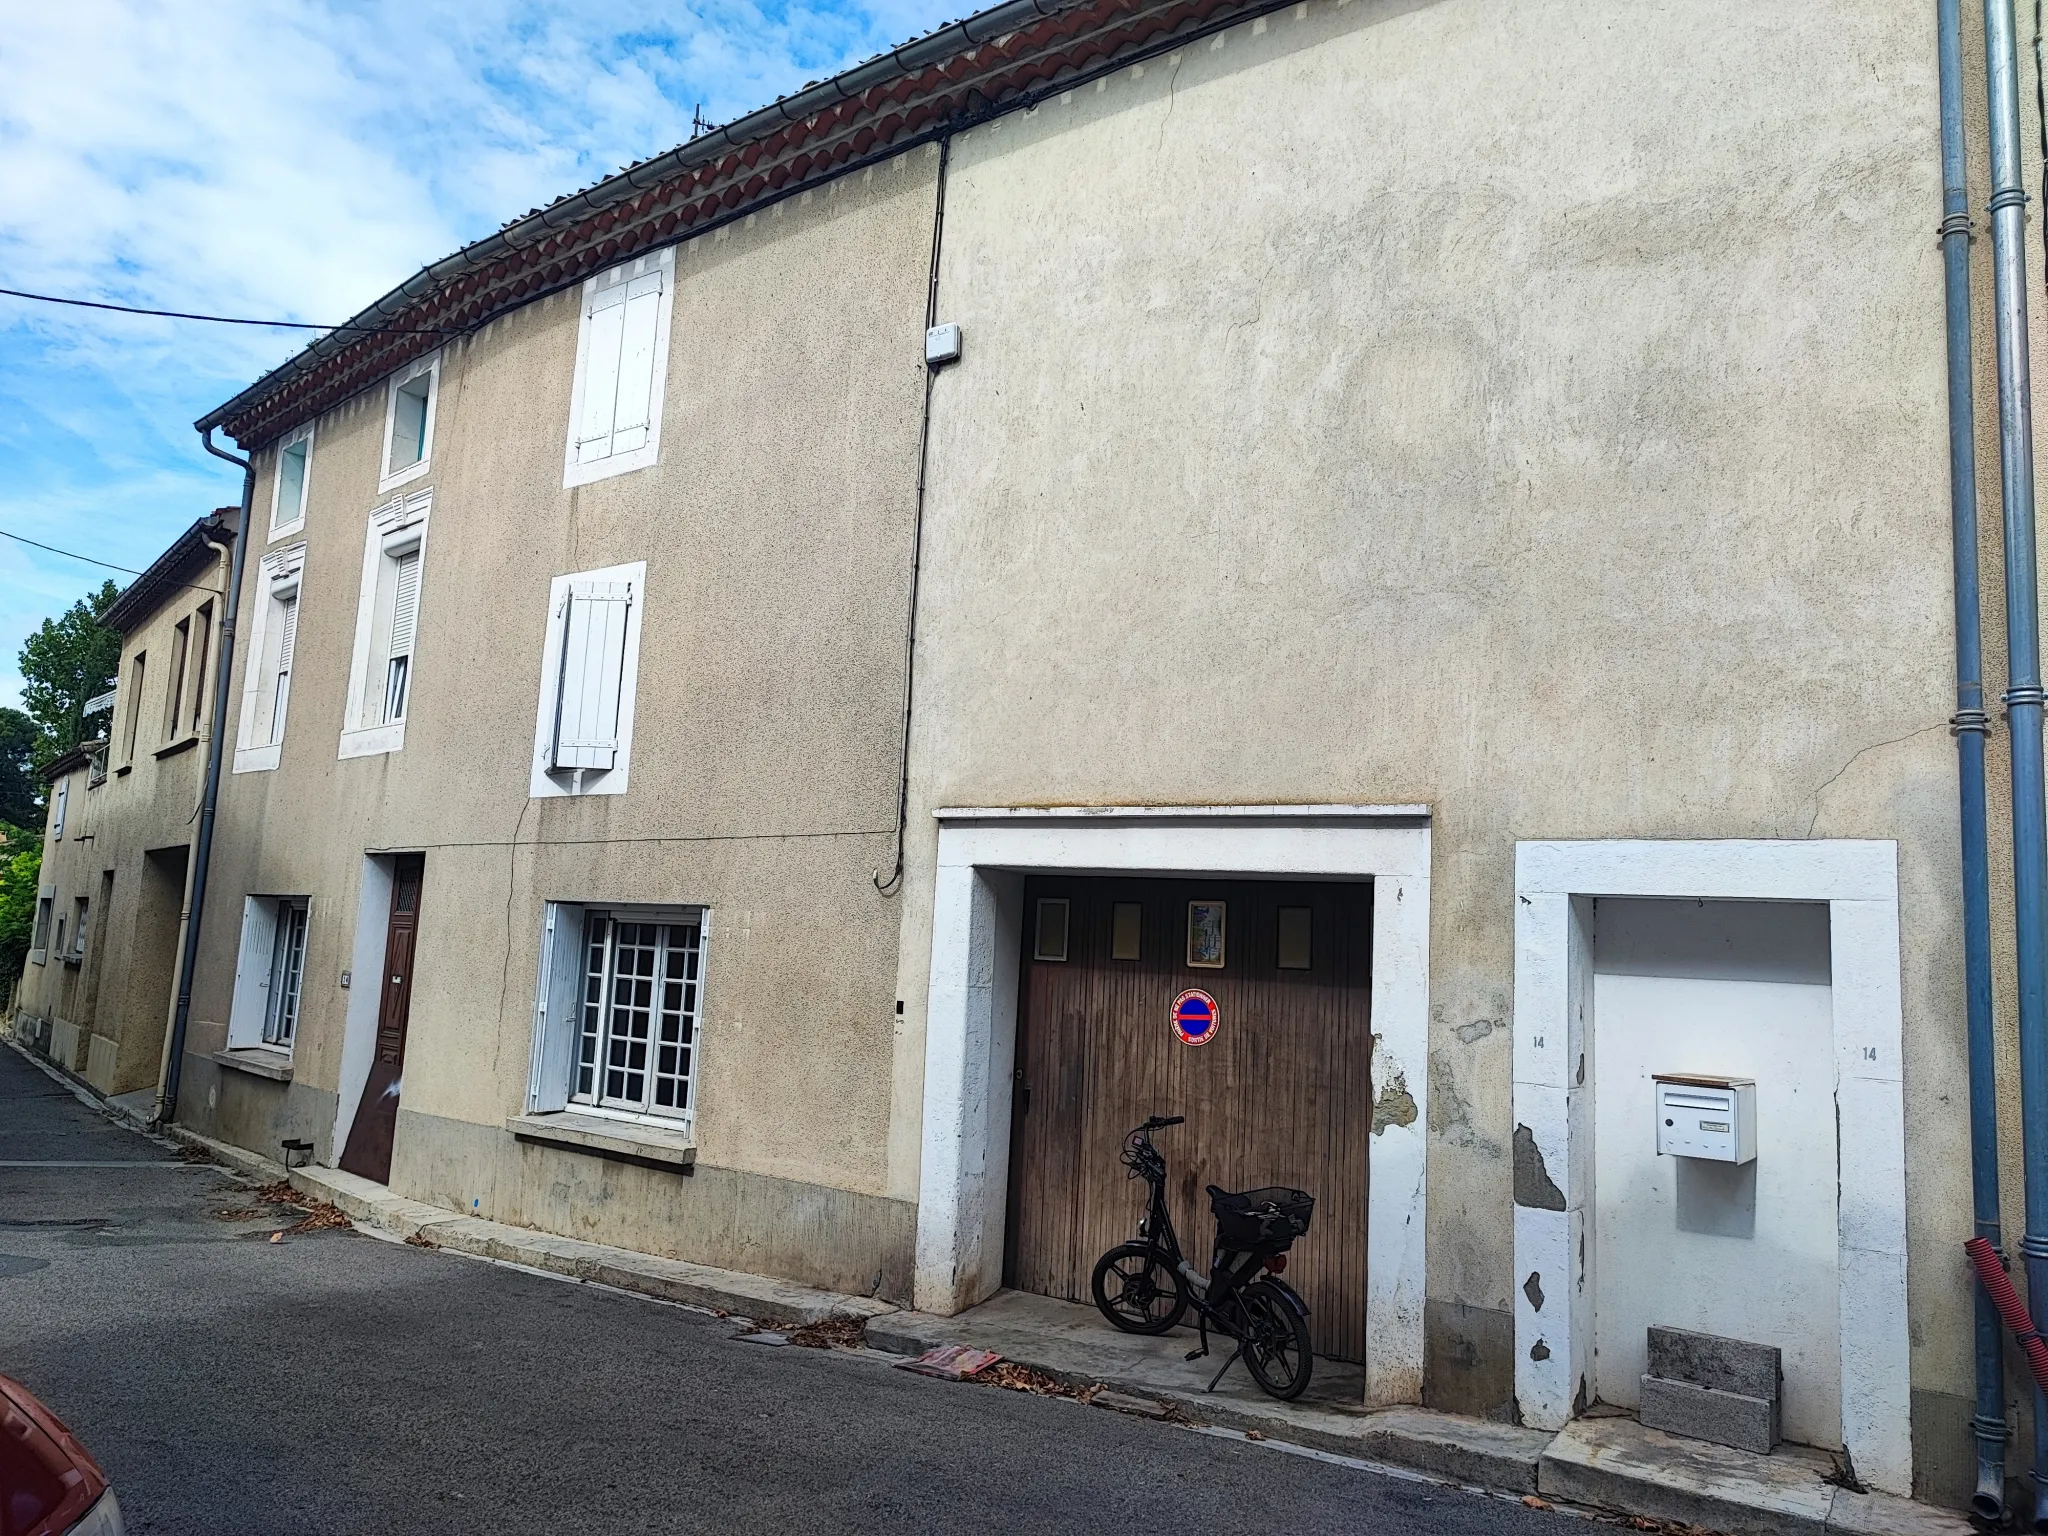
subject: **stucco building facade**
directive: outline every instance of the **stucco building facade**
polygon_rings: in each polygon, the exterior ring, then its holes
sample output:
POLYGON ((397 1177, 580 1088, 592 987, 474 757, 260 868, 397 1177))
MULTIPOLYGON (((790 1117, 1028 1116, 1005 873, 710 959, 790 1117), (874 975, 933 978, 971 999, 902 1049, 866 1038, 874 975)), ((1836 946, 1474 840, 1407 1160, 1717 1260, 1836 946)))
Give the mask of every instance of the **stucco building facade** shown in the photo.
MULTIPOLYGON (((272 1155, 289 1139, 417 1198, 544 1230, 956 1311, 1013 1282, 1042 1189, 1061 1186, 1024 1117, 1108 1102, 1125 1033, 1173 1043, 1163 1006, 1116 1003, 1118 967, 1223 1001, 1217 1046, 1156 1060, 1227 1118, 1229 1042, 1324 989, 1343 998, 1302 1039, 1364 1029, 1363 1119, 1297 1180, 1360 1178, 1359 1260, 1329 1293, 1361 1319, 1365 1397, 1557 1425, 1595 1402, 1635 1406, 1646 1325, 1669 1324, 1781 1347, 1788 1436, 1849 1455, 1871 1485, 1959 1499, 1972 1470, 1968 1180, 1956 808, 1935 60, 1924 8, 1312 3, 1001 7, 574 196, 447 260, 210 416, 255 457, 238 696, 178 1114, 189 1126, 272 1155), (1757 1157, 1706 1171, 1658 1151, 1658 1076, 1753 1081, 1757 1157), (1044 1047, 1052 991, 1090 966, 1104 980, 1061 1098, 1026 1071, 1019 1030, 1044 1047), (1368 917, 1325 980, 1323 894, 1368 917)), ((1095 1127, 1072 1155, 1113 1158, 1095 1127)))

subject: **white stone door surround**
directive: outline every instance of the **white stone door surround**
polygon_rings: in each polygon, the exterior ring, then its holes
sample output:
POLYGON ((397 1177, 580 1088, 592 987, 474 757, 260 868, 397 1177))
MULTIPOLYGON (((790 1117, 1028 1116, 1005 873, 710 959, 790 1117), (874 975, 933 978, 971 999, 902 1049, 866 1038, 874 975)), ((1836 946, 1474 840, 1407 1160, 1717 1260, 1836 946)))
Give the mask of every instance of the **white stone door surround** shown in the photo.
POLYGON ((1374 1100, 1391 1112, 1376 1116, 1369 1155, 1366 1403, 1376 1406, 1421 1401, 1423 1353, 1430 825, 1425 806, 1260 806, 941 809, 927 1015, 915 1296, 918 1308, 950 1316, 994 1294, 1002 1278, 1024 875, 1033 872, 1368 880, 1374 883, 1371 996, 1374 1100))
POLYGON ((1861 1479, 1885 1491, 1910 1496, 1911 1470, 1900 948, 1896 843, 1887 840, 1729 841, 1522 842, 1517 847, 1515 1019, 1513 1101, 1518 1159, 1533 1157, 1563 1200, 1563 1210, 1515 1204, 1516 1392, 1524 1422, 1536 1428, 1562 1428, 1591 1377, 1593 1291, 1591 1051, 1598 1022, 1592 1017, 1592 958, 1583 899, 1605 896, 1826 902, 1829 906, 1838 1137, 1837 1233, 1843 1442, 1861 1479))

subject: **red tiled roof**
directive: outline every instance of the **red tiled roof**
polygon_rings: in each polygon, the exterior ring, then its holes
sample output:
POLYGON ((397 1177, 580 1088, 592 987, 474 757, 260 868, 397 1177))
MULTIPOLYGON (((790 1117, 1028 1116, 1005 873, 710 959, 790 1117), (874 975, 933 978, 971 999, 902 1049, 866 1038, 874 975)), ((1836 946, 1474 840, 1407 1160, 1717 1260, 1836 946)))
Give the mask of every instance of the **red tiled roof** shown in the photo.
POLYGON ((423 271, 199 421, 199 428, 223 428, 245 448, 260 447, 443 343, 445 333, 462 333, 637 252, 690 238, 803 189, 994 116, 1023 108, 1070 85, 1295 1, 1291 0, 1012 0, 953 25, 535 212, 423 271))

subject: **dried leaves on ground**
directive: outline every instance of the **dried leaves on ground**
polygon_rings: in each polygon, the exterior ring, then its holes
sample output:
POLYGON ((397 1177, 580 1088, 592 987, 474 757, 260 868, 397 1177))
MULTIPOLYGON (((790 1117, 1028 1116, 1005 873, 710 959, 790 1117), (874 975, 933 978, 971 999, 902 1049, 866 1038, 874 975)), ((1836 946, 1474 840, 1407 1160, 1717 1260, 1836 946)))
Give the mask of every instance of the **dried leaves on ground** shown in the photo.
POLYGON ((426 1237, 422 1231, 415 1231, 404 1239, 406 1245, 428 1248, 432 1248, 436 1246, 426 1237))
POLYGON ((298 1234, 331 1229, 345 1229, 352 1226, 351 1219, 337 1207, 307 1196, 293 1187, 287 1180, 276 1180, 255 1190, 255 1198, 274 1205, 282 1205, 301 1212, 301 1219, 283 1231, 288 1234, 298 1234))
POLYGON ((178 1147, 177 1156, 181 1162, 195 1164, 208 1164, 213 1162, 211 1155, 201 1147, 190 1144, 183 1144, 178 1147))
POLYGON ((791 1344, 811 1348, 861 1348, 864 1344, 865 1321, 855 1319, 831 1318, 784 1330, 787 1341, 791 1344))
POLYGON ((1010 1390, 1087 1401, 1102 1389, 1099 1385, 1074 1386, 1029 1367, 1005 1360, 989 1366, 968 1379, 1010 1390))

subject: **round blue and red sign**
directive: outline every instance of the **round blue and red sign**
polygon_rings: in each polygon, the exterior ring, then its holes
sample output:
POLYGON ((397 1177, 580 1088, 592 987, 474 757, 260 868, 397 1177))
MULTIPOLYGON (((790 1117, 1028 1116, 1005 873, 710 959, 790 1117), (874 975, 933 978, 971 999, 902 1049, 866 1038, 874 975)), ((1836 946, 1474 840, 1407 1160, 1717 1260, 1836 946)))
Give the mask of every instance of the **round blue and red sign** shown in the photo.
POLYGON ((1183 991, 1175 1000, 1171 1011, 1172 1023, 1182 1043, 1192 1046, 1204 1045, 1214 1038, 1220 1023, 1220 1012, 1214 997, 1199 988, 1183 991))

